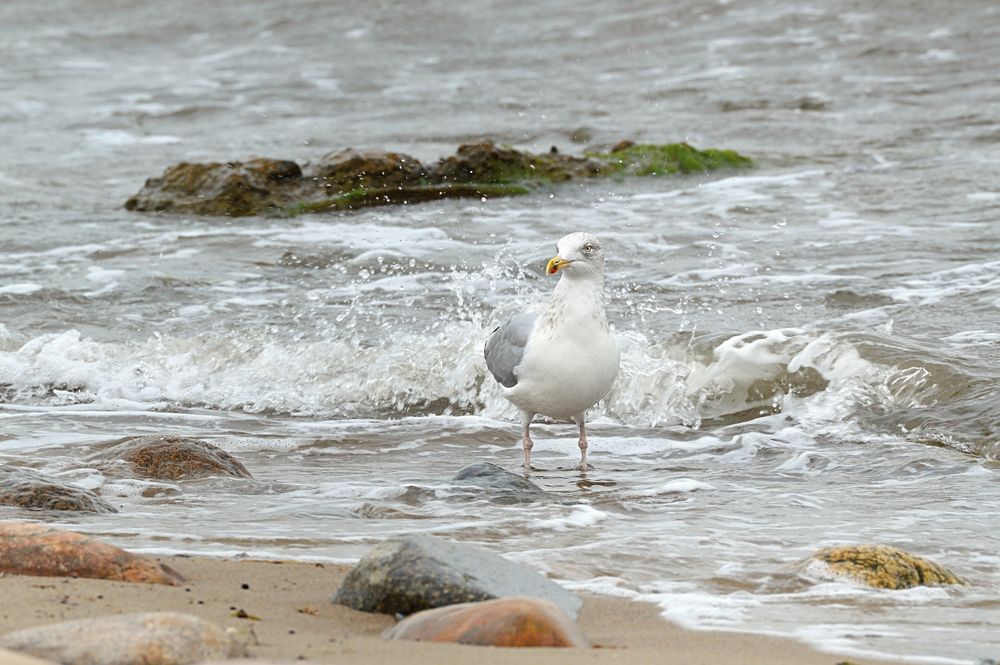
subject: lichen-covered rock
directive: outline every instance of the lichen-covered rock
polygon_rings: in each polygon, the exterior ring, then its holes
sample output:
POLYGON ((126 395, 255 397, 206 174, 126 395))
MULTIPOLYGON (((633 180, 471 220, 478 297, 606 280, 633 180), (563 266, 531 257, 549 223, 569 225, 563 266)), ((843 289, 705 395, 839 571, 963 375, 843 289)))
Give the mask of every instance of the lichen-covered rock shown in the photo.
POLYGON ((543 490, 527 479, 491 463, 483 462, 468 465, 459 470, 452 479, 453 484, 460 487, 474 487, 483 491, 479 492, 494 503, 508 504, 558 500, 553 495, 543 490))
POLYGON ((133 554, 114 546, 81 534, 36 524, 22 523, 0 524, 0 573, 21 575, 79 577, 139 583, 174 585, 184 582, 182 576, 172 569, 146 557, 133 554))
POLYGON ((0 467, 0 504, 29 509, 61 511, 73 511, 103 513, 117 512, 114 507, 92 491, 56 483, 33 471, 8 467, 0 467))
POLYGON ((924 585, 965 584, 961 578, 942 566, 894 547, 882 545, 858 545, 825 548, 817 552, 804 564, 808 573, 822 577, 846 578, 871 587, 883 589, 903 589, 924 585))
POLYGON ((504 598, 485 602, 459 604, 422 611, 406 618, 384 633, 384 639, 447 642, 471 645, 506 647, 566 647, 589 648, 589 642, 574 621, 554 603, 534 598, 504 598))
POLYGON ((400 205, 452 198, 488 198, 526 194, 541 186, 568 180, 614 175, 664 175, 676 173, 702 173, 721 168, 750 166, 752 161, 730 150, 698 150, 685 143, 661 145, 626 142, 617 143, 610 152, 574 156, 560 153, 554 146, 548 152, 536 154, 489 142, 461 145, 455 154, 428 166, 403 153, 345 150, 329 154, 304 171, 296 163, 282 160, 255 159, 245 162, 211 163, 181 163, 167 169, 161 177, 148 179, 141 191, 125 203, 128 210, 235 216, 262 214, 292 215, 333 210, 355 210, 371 206, 400 205))
POLYGON ((301 183, 302 170, 294 161, 257 158, 246 162, 208 163, 180 163, 170 167, 160 177, 148 179, 141 191, 127 201, 125 205, 126 209, 147 212, 186 212, 198 214, 236 217, 258 214, 283 207, 289 203, 293 195, 288 185, 301 183))
POLYGON ((19 630, 0 638, 0 647, 69 665, 184 665, 207 659, 221 659, 246 655, 244 647, 225 631, 210 623, 196 617, 177 613, 155 612, 109 616, 71 621, 19 630))
POLYGON ((343 192, 358 189, 390 189, 421 184, 425 174, 424 168, 418 160, 407 155, 393 152, 367 151, 361 152, 347 149, 325 155, 318 163, 314 174, 320 179, 323 186, 338 192, 343 192))
POLYGON ((383 542, 371 550, 350 572, 333 597, 333 601, 361 611, 408 615, 422 610, 449 605, 508 597, 529 596, 554 602, 574 618, 582 602, 578 597, 532 570, 479 548, 422 535, 383 542))
POLYGON ((165 480, 176 480, 202 478, 212 476, 224 476, 244 478, 252 478, 250 472, 233 456, 217 446, 197 439, 168 435, 156 436, 147 436, 131 439, 90 456, 88 460, 109 473, 125 465, 131 474, 141 478, 165 480))

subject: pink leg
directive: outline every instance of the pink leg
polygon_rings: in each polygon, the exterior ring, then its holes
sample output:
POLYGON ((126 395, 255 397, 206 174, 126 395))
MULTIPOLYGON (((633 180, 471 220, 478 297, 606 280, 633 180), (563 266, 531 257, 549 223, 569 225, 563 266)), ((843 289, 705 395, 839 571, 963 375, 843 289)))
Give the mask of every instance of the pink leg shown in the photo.
POLYGON ((523 440, 524 462, 524 467, 527 472, 531 469, 530 456, 531 450, 533 446, 533 442, 530 436, 529 427, 535 415, 526 412, 522 412, 523 422, 523 440))
POLYGON ((588 442, 587 441, 585 423, 585 414, 581 414, 573 418, 579 426, 579 446, 581 454, 580 470, 587 470, 588 466, 587 459, 588 442))

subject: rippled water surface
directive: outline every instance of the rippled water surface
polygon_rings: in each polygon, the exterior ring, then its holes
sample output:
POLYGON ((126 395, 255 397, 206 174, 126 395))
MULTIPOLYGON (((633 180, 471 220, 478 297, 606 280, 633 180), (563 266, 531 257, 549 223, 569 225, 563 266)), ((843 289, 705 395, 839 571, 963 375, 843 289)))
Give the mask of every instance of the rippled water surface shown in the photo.
POLYGON ((787 633, 827 648, 960 661, 998 656, 1000 630, 1000 7, 994 2, 804 2, 548 3, 205 3, 9 2, 0 5, 0 88, 0 463, 34 468, 103 495, 122 512, 95 516, 36 514, 4 509, 1 518, 52 520, 137 549, 352 560, 382 538, 420 531, 481 544, 545 570, 571 586, 651 600, 682 625, 787 633), (257 154, 308 161, 341 147, 396 149, 429 160, 482 137, 534 150, 577 152, 626 138, 737 149, 757 159, 753 171, 670 179, 593 182, 506 200, 448 202, 288 220, 142 216, 121 207, 146 179, 176 161, 243 159, 257 154), (491 326, 552 290, 542 268, 561 234, 591 230, 607 244, 609 312, 623 348, 621 376, 607 400, 591 411, 592 471, 579 474, 573 425, 537 424, 534 481, 561 500, 509 505, 448 482, 469 461, 490 461, 515 470, 521 458, 516 420, 486 372, 480 347, 491 326), (204 437, 240 457, 256 479, 163 483, 105 477, 84 460, 99 444, 146 432, 204 437), (890 543, 943 562, 971 581, 967 587, 881 592, 801 576, 793 564, 823 545, 866 542, 890 543))

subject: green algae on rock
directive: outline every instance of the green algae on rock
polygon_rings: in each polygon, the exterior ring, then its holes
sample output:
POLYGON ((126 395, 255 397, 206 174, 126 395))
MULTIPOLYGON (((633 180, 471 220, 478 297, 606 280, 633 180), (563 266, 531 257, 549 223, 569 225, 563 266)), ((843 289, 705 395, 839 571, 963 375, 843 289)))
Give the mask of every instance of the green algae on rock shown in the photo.
POLYGON ((330 211, 350 211, 374 206, 401 205, 453 198, 492 198, 527 194, 536 189, 567 181, 600 177, 645 176, 703 173, 729 168, 746 168, 753 165, 750 159, 730 150, 699 150, 687 144, 635 144, 624 140, 606 153, 588 153, 582 156, 566 155, 554 150, 537 154, 487 142, 461 145, 454 155, 442 158, 432 165, 425 165, 407 154, 388 152, 343 150, 326 155, 314 165, 302 167, 292 161, 255 158, 244 162, 180 163, 168 168, 161 177, 148 179, 142 189, 125 203, 126 209, 142 212, 166 212, 235 217, 254 215, 292 215, 330 211))
POLYGON ((965 584, 964 580, 943 566, 893 547, 884 545, 858 545, 825 548, 817 552, 804 564, 809 572, 819 572, 823 576, 845 577, 870 587, 882 589, 905 589, 917 586, 927 586, 965 584))
POLYGON ((706 173, 725 168, 746 168, 752 166, 752 160, 734 151, 714 149, 699 150, 686 143, 660 145, 656 144, 636 144, 629 142, 622 142, 614 147, 610 153, 591 153, 592 157, 604 163, 601 173, 606 174, 622 173, 626 175, 641 176, 706 173))

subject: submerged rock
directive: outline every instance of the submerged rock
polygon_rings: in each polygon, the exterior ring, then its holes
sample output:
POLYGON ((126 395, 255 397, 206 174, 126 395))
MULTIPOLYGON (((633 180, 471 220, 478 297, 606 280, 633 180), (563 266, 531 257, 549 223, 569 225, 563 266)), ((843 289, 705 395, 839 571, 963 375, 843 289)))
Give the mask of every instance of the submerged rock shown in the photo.
POLYGON ((165 480, 176 480, 220 476, 251 478, 250 472, 233 456, 217 446, 197 439, 169 435, 134 438, 90 456, 88 460, 106 471, 112 471, 121 466, 127 466, 131 474, 141 478, 165 480))
POLYGON ((23 575, 77 577, 152 584, 176 585, 184 581, 182 576, 172 569, 149 558, 130 553, 122 549, 81 534, 29 523, 0 524, 0 573, 23 575))
POLYGON ((213 624, 193 616, 176 613, 152 612, 100 617, 47 625, 16 631, 0 638, 0 647, 59 662, 64 665, 181 665, 198 662, 207 659, 221 659, 246 655, 245 649, 226 632, 213 624))
POLYGON ((574 621, 554 603, 534 598, 505 598, 490 601, 453 605, 423 611, 408 617, 383 633, 384 639, 447 642, 471 645, 506 647, 566 647, 589 648, 589 642, 574 621))
POLYGON ((35 472, 25 469, 16 469, 8 467, 0 467, 0 504, 30 509, 105 513, 118 512, 112 505, 92 491, 56 483, 35 472))
POLYGON ((452 479, 453 484, 460 486, 470 486, 482 489, 490 500, 497 503, 506 504, 558 500, 555 496, 543 490, 527 479, 491 463, 484 462, 472 464, 462 468, 452 479))
POLYGON ((428 166, 407 155, 393 152, 344 150, 328 154, 307 169, 287 160, 255 159, 244 162, 182 163, 169 167, 162 176, 148 179, 142 189, 125 203, 126 209, 144 212, 168 212, 228 216, 271 214, 291 215, 332 210, 354 210, 372 206, 408 204, 451 198, 489 198, 526 194, 538 187, 574 179, 626 175, 645 176, 684 173, 704 173, 723 168, 743 168, 753 164, 748 158, 729 150, 698 150, 687 144, 638 144, 628 141, 619 143, 607 153, 590 153, 580 156, 562 154, 555 147, 544 153, 536 154, 486 142, 461 145, 455 154, 428 166))
POLYGON ((879 293, 860 293, 845 289, 839 289, 825 295, 823 299, 826 306, 832 308, 855 309, 866 309, 887 306, 893 304, 894 300, 890 297, 879 293))
POLYGON ((808 572, 826 577, 845 577, 870 587, 884 589, 903 589, 924 585, 966 584, 963 579, 942 566, 894 547, 883 545, 858 545, 826 548, 816 553, 804 564, 808 572))
POLYGON ((408 615, 422 610, 449 605, 507 597, 528 596, 552 601, 574 618, 582 602, 578 597, 534 571, 481 549, 429 536, 412 536, 385 542, 375 547, 353 568, 333 597, 332 601, 361 611, 408 615))

